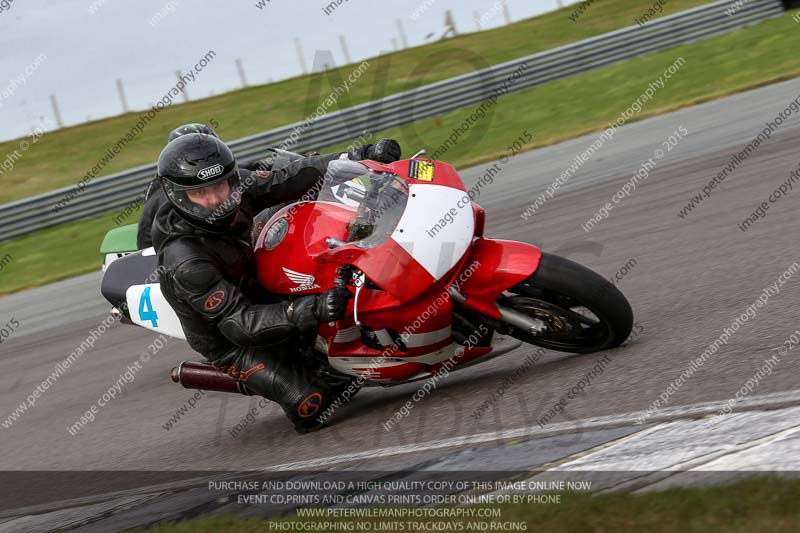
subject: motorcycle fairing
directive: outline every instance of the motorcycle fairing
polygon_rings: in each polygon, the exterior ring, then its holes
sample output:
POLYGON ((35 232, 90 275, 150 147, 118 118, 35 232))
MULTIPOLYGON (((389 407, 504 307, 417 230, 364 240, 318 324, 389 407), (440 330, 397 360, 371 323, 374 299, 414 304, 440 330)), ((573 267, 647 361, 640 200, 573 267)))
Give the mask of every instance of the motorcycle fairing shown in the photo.
POLYGON ((496 301, 503 292, 531 276, 538 267, 542 252, 538 247, 526 243, 504 240, 480 238, 475 240, 465 264, 479 264, 474 272, 457 287, 460 293, 466 297, 465 306, 494 319, 500 319, 500 314, 496 301))
POLYGON ((126 292, 126 299, 132 322, 147 329, 180 339, 185 340, 185 335, 178 316, 162 294, 159 283, 143 285, 132 285, 126 292))
POLYGON ((163 296, 158 282, 148 283, 152 279, 158 268, 158 261, 153 247, 118 258, 108 264, 102 279, 101 292, 108 301, 135 324, 150 330, 181 339, 186 338, 177 315, 163 296))
MULTIPOLYGON (((353 300, 343 321, 319 326, 316 347, 328 356, 329 365, 345 373, 383 384, 429 376, 448 362, 461 366, 499 355, 521 344, 495 335, 490 347, 463 347, 452 340, 452 306, 448 286, 460 281, 459 291, 466 297, 467 307, 499 319, 495 300, 501 293, 535 272, 541 253, 537 247, 513 242, 482 239, 483 209, 471 202, 456 171, 450 166, 439 162, 416 163, 407 161, 386 165, 364 162, 372 171, 394 173, 407 181, 404 210, 378 219, 374 230, 349 242, 349 223, 355 218, 358 202, 337 202, 351 197, 341 186, 323 200, 295 204, 280 211, 266 224, 255 246, 258 276, 267 291, 285 294, 314 293, 333 285, 338 265, 349 264, 364 272, 368 282, 358 290, 358 327, 353 320, 353 300), (269 251, 264 245, 266 234, 282 217, 290 227, 272 235, 283 235, 281 242, 271 242, 269 251), (466 280, 457 279, 466 268, 472 271, 466 280), (435 301, 436 313, 429 312, 435 301), (293 279, 284 273, 290 269, 293 279)), ((370 177, 350 179, 365 186, 370 177)))

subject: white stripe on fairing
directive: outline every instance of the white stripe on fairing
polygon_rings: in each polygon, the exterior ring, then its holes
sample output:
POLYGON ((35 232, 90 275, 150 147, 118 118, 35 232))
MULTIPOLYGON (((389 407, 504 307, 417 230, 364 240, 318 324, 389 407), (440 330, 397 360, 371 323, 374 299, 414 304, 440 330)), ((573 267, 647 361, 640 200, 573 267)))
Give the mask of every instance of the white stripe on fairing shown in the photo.
MULTIPOLYGON (((407 347, 420 347, 432 345, 446 340, 451 336, 452 332, 451 326, 449 325, 444 328, 429 332, 411 334, 404 338, 404 342, 407 347)), ((339 343, 349 342, 360 337, 360 329, 354 325, 353 327, 344 329, 337 332, 334 338, 334 342, 339 343)), ((386 329, 374 331, 383 345, 391 345, 393 340, 386 329)))
POLYGON ((404 341, 407 347, 419 347, 431 345, 448 339, 452 333, 451 325, 448 326, 439 330, 429 332, 412 334, 408 336, 408 339, 404 341))
POLYGON ((380 360, 380 358, 336 358, 337 360, 346 363, 354 368, 362 368, 371 366, 375 368, 391 367, 405 365, 409 361, 396 359, 386 360, 380 360))
POLYGON ((408 364, 408 361, 382 361, 377 358, 348 358, 334 357, 328 356, 328 362, 333 368, 344 373, 355 376, 362 376, 371 378, 378 377, 377 369, 399 366, 408 364), (362 370, 354 370, 357 368, 362 370), (366 371, 362 369, 370 369, 366 371))
POLYGON ((361 335, 359 326, 352 326, 352 327, 339 330, 335 335, 334 342, 339 343, 343 343, 350 342, 356 339, 360 338, 361 335))
MULTIPOLYGON (((380 357, 370 358, 340 357, 328 357, 329 364, 338 370, 353 375, 362 375, 370 377, 377 377, 377 372, 366 373, 362 370, 356 371, 355 368, 369 368, 376 369, 393 367, 413 363, 423 363, 429 365, 436 364, 447 360, 454 356, 457 350, 464 347, 452 341, 449 345, 435 351, 419 356, 404 357, 396 354, 387 360, 380 357)), ((451 326, 436 331, 410 335, 405 344, 409 347, 415 347, 431 345, 440 340, 445 340, 451 336, 451 326)))
MULTIPOLYGON (((409 363, 422 363, 428 365, 434 365, 451 359, 464 346, 452 341, 449 345, 432 352, 417 356, 404 356, 395 354, 392 358, 384 360, 379 358, 329 357, 329 363, 339 370, 356 375, 360 373, 353 370, 353 368, 359 368, 370 367, 377 368, 392 367, 409 363)), ((492 344, 492 351, 477 358, 460 367, 455 367, 454 370, 467 367, 504 354, 520 346, 522 342, 507 336, 495 335, 492 344)))
POLYGON ((409 197, 407 206, 391 237, 402 248, 418 262, 437 281, 461 259, 471 244, 474 233, 474 217, 471 204, 465 192, 449 187, 427 184, 412 184, 409 189, 409 197), (427 232, 452 209, 456 210, 452 223, 448 223, 432 237, 427 232), (459 209, 458 202, 466 197, 467 204, 459 209))
MULTIPOLYGON (((634 425, 644 411, 635 412, 552 424, 543 428, 538 426, 527 427, 490 433, 482 433, 435 440, 414 444, 389 447, 269 466, 263 468, 262 471, 274 471, 295 470, 326 467, 333 464, 383 458, 391 456, 414 453, 523 437, 535 437, 576 432, 576 427, 581 431, 634 425)), ((649 418, 650 422, 660 422, 684 418, 691 418, 716 413, 729 403, 727 399, 714 402, 708 402, 668 408, 658 411, 649 418)), ((737 406, 737 411, 780 407, 800 404, 800 390, 744 398, 737 406)))
POLYGON ((455 342, 451 342, 450 344, 433 352, 432 352, 418 356, 409 356, 405 357, 401 356, 395 356, 403 359, 408 362, 425 363, 423 364, 434 365, 443 362, 455 356, 456 352, 464 346, 455 342))

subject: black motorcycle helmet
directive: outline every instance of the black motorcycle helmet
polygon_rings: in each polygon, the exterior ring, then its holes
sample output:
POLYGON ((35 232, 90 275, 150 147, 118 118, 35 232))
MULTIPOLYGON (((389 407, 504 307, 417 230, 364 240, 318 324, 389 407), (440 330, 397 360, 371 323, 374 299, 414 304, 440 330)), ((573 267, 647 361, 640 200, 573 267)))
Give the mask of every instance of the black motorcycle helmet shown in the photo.
POLYGON ((198 123, 188 123, 190 124, 185 124, 176 128, 169 133, 168 142, 170 142, 181 136, 193 133, 199 133, 219 138, 219 135, 210 127, 204 124, 198 123))
POLYGON ((200 133, 190 133, 180 136, 171 142, 162 150, 158 161, 157 174, 166 197, 180 215, 191 224, 201 229, 212 232, 223 232, 231 226, 238 212, 242 191, 238 167, 234 156, 228 146, 216 137, 200 133))

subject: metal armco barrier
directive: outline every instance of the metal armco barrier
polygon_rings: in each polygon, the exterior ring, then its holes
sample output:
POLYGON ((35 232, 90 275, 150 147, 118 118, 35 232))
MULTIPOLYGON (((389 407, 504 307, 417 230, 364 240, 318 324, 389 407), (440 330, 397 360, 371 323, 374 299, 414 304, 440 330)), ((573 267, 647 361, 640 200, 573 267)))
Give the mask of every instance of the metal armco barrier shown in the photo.
MULTIPOLYGON (((591 70, 636 56, 667 49, 682 44, 721 34, 783 14, 782 0, 751 0, 731 16, 725 12, 733 5, 733 0, 724 0, 649 22, 643 27, 633 26, 466 74, 322 116, 318 119, 287 149, 300 152, 347 142, 358 137, 364 130, 377 131, 413 122, 485 100, 511 76, 515 76, 510 93, 591 70)), ((122 209, 135 201, 155 172, 155 165, 148 165, 93 180, 58 213, 52 209, 74 186, 68 187, 0 206, 0 242, 9 239, 60 224, 122 209)), ((264 154, 265 148, 282 144, 302 122, 293 124, 231 142, 230 146, 239 159, 254 159, 264 154)))

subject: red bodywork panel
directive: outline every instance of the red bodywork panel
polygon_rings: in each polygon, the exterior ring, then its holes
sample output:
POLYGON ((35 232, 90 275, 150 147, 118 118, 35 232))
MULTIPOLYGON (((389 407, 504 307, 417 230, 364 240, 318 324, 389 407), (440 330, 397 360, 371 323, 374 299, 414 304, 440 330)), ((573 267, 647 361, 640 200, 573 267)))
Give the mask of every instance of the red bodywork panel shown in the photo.
POLYGON ((311 202, 305 202, 285 207, 272 217, 260 234, 255 247, 256 270, 259 281, 266 290, 274 294, 296 295, 320 293, 334 285, 337 265, 320 263, 313 257, 327 248, 323 240, 328 237, 347 238, 346 224, 352 217, 352 213, 341 206, 311 202), (288 218, 289 228, 286 236, 273 250, 264 249, 264 241, 269 227, 279 218, 288 218), (289 274, 284 269, 303 275, 314 277, 313 281, 304 286, 290 279, 289 275, 297 278, 295 274, 289 274))
POLYGON ((459 286, 459 292, 466 297, 465 306, 491 318, 500 319, 500 314, 495 301, 504 291, 531 276, 537 270, 541 256, 541 250, 533 245, 514 241, 487 239, 482 238, 475 241, 465 262, 467 266, 476 261, 481 265, 470 277, 459 286))

